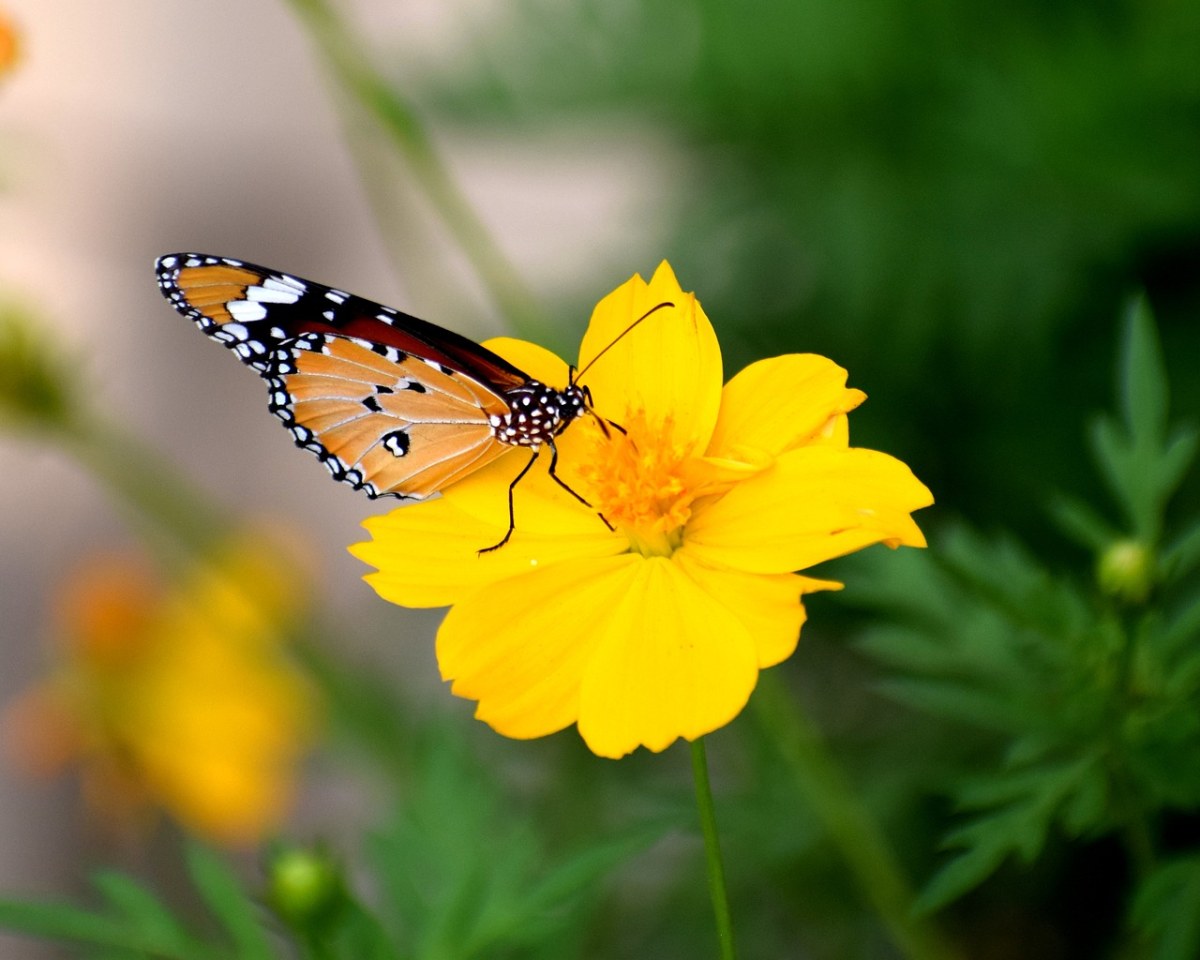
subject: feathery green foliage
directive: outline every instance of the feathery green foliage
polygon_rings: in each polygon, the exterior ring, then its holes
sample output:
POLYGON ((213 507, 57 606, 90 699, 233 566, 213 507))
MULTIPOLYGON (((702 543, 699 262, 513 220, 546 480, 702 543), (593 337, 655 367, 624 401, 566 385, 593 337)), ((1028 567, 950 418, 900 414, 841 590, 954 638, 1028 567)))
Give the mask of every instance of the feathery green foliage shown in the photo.
POLYGON ((945 785, 962 817, 943 839, 954 855, 928 882, 918 902, 925 909, 938 909, 985 882, 1008 858, 1036 862, 1053 837, 1077 842, 1107 836, 1119 837, 1132 868, 1136 927, 1159 943, 1159 956, 1184 956, 1162 945, 1194 942, 1195 913, 1177 908, 1193 894, 1194 853, 1165 867, 1161 839, 1164 820, 1174 812, 1200 809, 1200 581, 1195 578, 1194 524, 1170 521, 1165 506, 1194 460, 1196 431, 1169 427, 1165 374, 1149 307, 1139 299, 1128 309, 1118 380, 1119 419, 1102 417, 1091 434, 1096 462, 1114 496, 1121 519, 1105 520, 1096 510, 1070 501, 1057 511, 1067 531, 1101 554, 1097 579, 1054 569, 1009 537, 984 537, 960 525, 943 533, 928 552, 890 556, 878 564, 874 604, 897 615, 865 632, 860 648, 888 668, 880 687, 892 698, 966 731, 975 748, 970 770, 945 785))

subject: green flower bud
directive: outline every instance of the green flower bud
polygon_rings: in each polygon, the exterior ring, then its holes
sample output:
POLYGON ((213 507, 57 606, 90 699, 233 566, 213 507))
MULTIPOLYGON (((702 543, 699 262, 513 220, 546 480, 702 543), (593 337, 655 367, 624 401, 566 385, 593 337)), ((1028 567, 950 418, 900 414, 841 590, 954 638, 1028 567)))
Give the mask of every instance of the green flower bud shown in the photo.
POLYGON ((331 921, 345 901, 345 891, 340 868, 325 851, 286 846, 274 852, 267 868, 268 879, 267 900, 276 913, 293 929, 312 934, 331 921))
POLYGON ((1143 602, 1148 595, 1155 579, 1155 558, 1152 550, 1137 540, 1125 539, 1111 543, 1099 556, 1096 569, 1096 579, 1103 592, 1128 603, 1137 604, 1143 602))
POLYGON ((51 338, 38 328, 33 318, 23 311, 10 305, 0 304, 0 428, 11 427, 26 429, 56 429, 67 425, 73 412, 68 359, 55 351, 51 338))

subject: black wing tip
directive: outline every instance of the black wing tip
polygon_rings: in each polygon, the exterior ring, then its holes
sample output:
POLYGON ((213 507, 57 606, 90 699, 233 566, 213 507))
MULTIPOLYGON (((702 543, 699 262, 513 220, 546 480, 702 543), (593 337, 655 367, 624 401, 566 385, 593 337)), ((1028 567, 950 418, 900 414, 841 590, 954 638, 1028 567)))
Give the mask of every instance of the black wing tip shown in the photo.
POLYGON ((211 266, 221 264, 238 267, 251 267, 246 261, 234 258, 188 251, 163 254, 155 259, 155 270, 158 275, 168 277, 177 275, 180 270, 186 267, 211 266))
POLYGON ((157 273, 161 274, 178 272, 188 261, 193 259, 203 261, 210 258, 206 255, 184 251, 160 255, 155 260, 155 269, 157 273))

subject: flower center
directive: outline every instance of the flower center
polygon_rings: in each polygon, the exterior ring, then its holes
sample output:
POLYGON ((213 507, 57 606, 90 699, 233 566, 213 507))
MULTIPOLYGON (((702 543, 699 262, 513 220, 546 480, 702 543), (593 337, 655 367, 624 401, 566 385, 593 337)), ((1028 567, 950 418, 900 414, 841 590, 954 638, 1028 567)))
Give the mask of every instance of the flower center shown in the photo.
POLYGON ((660 426, 649 423, 643 409, 626 416, 622 432, 611 428, 608 439, 599 430, 591 431, 593 449, 577 466, 590 503, 619 531, 628 537, 632 548, 648 556, 668 556, 682 543, 684 527, 691 515, 691 505, 697 494, 688 482, 686 464, 690 452, 673 441, 675 425, 671 417, 666 418, 660 426))

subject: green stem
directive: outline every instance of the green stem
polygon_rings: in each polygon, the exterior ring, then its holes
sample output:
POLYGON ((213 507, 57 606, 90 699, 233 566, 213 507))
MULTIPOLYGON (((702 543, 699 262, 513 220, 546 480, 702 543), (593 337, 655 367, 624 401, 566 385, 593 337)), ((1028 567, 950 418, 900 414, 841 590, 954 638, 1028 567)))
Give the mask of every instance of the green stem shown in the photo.
POLYGON ((929 921, 915 915, 914 894, 880 829, 826 749, 819 734, 782 685, 776 671, 760 674, 759 685, 752 702, 760 723, 777 744, 799 787, 903 955, 911 960, 953 960, 960 955, 929 921))
POLYGON ((297 936, 301 951, 302 960, 334 960, 335 952, 331 946, 315 934, 310 933, 297 936))
POLYGON ((705 745, 702 737, 691 743, 692 764, 697 802, 706 853, 708 883, 715 916, 721 960, 734 960, 735 956, 731 922, 713 800, 709 778, 705 745))
POLYGON ((1113 709, 1108 711, 1109 722, 1105 733, 1108 745, 1110 776, 1113 782, 1113 796, 1118 815, 1124 822, 1121 831, 1134 872, 1139 881, 1144 880, 1156 870, 1158 859, 1154 834, 1137 789, 1125 760, 1126 752, 1120 718, 1129 717, 1137 708, 1136 675, 1137 646, 1143 624, 1139 615, 1127 608, 1117 614, 1124 641, 1117 667, 1117 675, 1113 709))
POLYGON ((326 0, 287 0, 308 27, 338 81, 358 100, 399 150, 413 174, 504 315, 515 329, 527 332, 538 323, 540 315, 533 298, 509 261, 495 242, 454 179, 417 114, 370 63, 363 46, 326 0))

